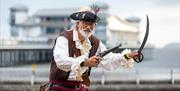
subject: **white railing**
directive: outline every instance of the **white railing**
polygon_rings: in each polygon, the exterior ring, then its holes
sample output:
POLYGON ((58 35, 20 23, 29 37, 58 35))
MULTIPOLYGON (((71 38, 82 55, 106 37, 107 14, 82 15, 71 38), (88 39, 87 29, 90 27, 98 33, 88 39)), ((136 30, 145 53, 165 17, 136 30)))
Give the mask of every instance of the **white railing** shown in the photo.
MULTIPOLYGON (((106 84, 108 81, 108 83, 119 82, 124 82, 128 83, 130 82, 138 85, 140 84, 144 84, 141 82, 150 82, 148 83, 155 82, 163 82, 170 83, 170 81, 172 85, 176 84, 180 84, 175 82, 180 82, 180 69, 142 69, 124 70, 122 69, 114 71, 106 71, 99 69, 93 69, 91 73, 91 77, 92 83, 96 83, 97 82, 101 84, 102 85, 106 84)), ((46 68, 36 69, 34 73, 33 72, 31 69, 32 68, 0 68, 0 82, 26 82, 32 84, 34 84, 34 82, 42 83, 43 82, 48 82, 49 70, 49 68, 46 68), (33 77, 33 81, 32 79, 33 77)))
POLYGON ((143 82, 154 83, 163 82, 170 83, 171 81, 171 84, 175 84, 180 81, 180 69, 142 69, 144 68, 140 69, 126 70, 122 70, 124 69, 109 72, 107 71, 102 71, 104 70, 97 72, 92 72, 91 75, 91 79, 96 82, 100 82, 102 85, 106 83, 106 82, 110 83, 108 82, 124 82, 129 83, 129 82, 133 83, 131 82, 138 84, 136 85, 143 84, 143 82))

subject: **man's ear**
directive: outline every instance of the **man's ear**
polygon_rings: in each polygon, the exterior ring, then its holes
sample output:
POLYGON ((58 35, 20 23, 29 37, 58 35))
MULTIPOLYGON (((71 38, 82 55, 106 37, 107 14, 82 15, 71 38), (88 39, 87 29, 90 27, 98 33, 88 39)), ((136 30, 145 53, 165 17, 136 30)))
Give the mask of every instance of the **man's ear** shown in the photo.
POLYGON ((76 28, 78 31, 79 27, 79 21, 77 21, 76 24, 76 28))
POLYGON ((76 24, 79 25, 80 21, 77 21, 76 24))
POLYGON ((76 22, 77 26, 79 23, 80 22, 76 22))

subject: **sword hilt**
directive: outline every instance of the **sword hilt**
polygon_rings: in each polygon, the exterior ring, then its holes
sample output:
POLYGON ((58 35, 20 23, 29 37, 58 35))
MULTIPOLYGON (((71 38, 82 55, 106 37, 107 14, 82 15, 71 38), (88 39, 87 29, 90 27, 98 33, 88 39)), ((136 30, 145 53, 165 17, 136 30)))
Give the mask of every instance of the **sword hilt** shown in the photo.
POLYGON ((140 52, 138 52, 138 58, 137 59, 133 58, 136 63, 138 63, 142 62, 143 58, 144 60, 144 55, 140 52))

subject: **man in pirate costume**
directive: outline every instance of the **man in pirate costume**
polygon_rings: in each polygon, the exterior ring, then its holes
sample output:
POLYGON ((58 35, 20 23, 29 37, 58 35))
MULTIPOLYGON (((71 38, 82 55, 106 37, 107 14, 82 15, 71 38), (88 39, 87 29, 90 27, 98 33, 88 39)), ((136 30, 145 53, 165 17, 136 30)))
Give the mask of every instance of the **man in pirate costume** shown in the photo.
POLYGON ((104 58, 100 58, 96 55, 106 50, 106 48, 102 42, 97 38, 93 35, 94 27, 95 29, 96 24, 100 19, 97 14, 100 8, 96 7, 92 7, 93 10, 82 10, 78 12, 76 12, 70 15, 70 18, 76 21, 75 25, 72 29, 62 32, 58 38, 56 39, 53 50, 53 58, 51 62, 50 75, 49 80, 50 78, 49 90, 52 91, 88 91, 88 87, 90 86, 89 74, 90 76, 91 67, 99 67, 104 69, 111 70, 115 69, 121 66, 128 68, 132 67, 133 65, 134 60, 133 59, 137 57, 138 53, 137 51, 124 50, 122 53, 110 53, 103 57, 104 58))

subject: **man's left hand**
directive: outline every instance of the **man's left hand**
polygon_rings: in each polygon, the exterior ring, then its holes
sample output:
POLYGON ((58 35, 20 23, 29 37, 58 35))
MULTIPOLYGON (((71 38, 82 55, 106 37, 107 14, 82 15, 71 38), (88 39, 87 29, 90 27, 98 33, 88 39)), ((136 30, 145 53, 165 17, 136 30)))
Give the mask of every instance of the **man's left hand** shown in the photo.
POLYGON ((135 51, 131 51, 133 52, 126 54, 129 55, 127 56, 131 58, 138 59, 139 54, 137 50, 135 51))

